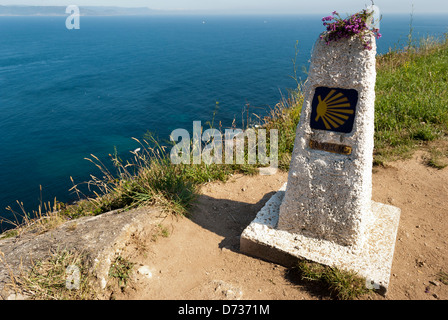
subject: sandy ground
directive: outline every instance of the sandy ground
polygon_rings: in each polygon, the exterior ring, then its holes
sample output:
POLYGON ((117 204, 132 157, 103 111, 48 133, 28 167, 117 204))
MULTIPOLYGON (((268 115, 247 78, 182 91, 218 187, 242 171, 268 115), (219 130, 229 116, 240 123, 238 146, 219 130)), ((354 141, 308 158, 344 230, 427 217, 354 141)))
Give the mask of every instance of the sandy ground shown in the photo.
MULTIPOLYGON (((115 299, 150 300, 200 300, 204 299, 283 300, 307 300, 328 299, 317 286, 299 281, 290 270, 282 266, 243 255, 239 251, 239 238, 242 232, 269 198, 287 181, 287 173, 278 173, 272 176, 234 176, 228 183, 212 183, 205 185, 189 219, 167 216, 161 225, 161 229, 169 232, 169 236, 143 237, 130 243, 123 255, 135 263, 135 271, 125 289, 110 288, 109 297, 115 299)), ((448 169, 438 170, 424 165, 424 152, 417 152, 410 160, 395 162, 383 167, 375 167, 373 178, 373 200, 396 206, 402 210, 388 295, 383 297, 376 294, 363 296, 362 299, 423 300, 448 299, 448 286, 438 281, 438 273, 442 270, 448 273, 448 239, 447 235, 448 221, 448 169)))

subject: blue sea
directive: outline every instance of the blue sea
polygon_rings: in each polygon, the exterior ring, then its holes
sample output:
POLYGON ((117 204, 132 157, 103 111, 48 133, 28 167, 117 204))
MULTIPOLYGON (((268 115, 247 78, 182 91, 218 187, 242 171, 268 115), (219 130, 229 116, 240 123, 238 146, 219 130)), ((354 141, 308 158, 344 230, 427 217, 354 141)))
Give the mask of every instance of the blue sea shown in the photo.
MULTIPOLYGON (((22 202, 27 211, 35 210, 40 202, 56 198, 63 202, 73 201, 77 197, 68 191, 72 185, 70 176, 78 183, 89 180, 90 173, 97 174, 96 168, 84 158, 94 154, 106 163, 115 149, 124 156, 139 146, 131 137, 140 138, 149 130, 162 140, 168 140, 173 129, 182 128, 192 132, 192 121, 211 121, 217 101, 220 105, 214 122, 221 121, 224 127, 229 126, 235 119, 239 125, 248 105, 250 112, 263 116, 297 83, 292 79, 296 40, 299 51, 296 62, 301 80, 307 79, 302 67, 307 69, 313 44, 324 28, 321 19, 323 15, 284 16, 181 16, 115 17, 81 17, 80 30, 67 30, 64 17, 0 17, 0 216, 13 219, 6 207, 11 206, 15 211, 21 212, 15 200, 22 202)), ((406 45, 410 24, 410 15, 384 15, 381 24, 382 37, 378 42, 378 53, 385 53, 391 48, 401 48, 406 45)), ((439 36, 448 31, 447 15, 423 16, 416 15, 413 22, 414 36, 434 35, 439 36)))

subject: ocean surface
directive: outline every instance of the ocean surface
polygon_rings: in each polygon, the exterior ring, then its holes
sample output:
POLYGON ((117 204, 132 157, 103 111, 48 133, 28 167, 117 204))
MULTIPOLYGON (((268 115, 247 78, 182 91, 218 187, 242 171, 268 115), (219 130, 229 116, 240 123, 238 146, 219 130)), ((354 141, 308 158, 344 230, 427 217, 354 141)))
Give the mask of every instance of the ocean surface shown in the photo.
MULTIPOLYGON (((64 17, 0 17, 0 216, 15 220, 6 207, 21 212, 16 200, 23 202, 26 211, 35 210, 40 202, 56 198, 63 202, 74 201, 76 196, 67 191, 72 187, 70 176, 78 183, 89 180, 89 175, 98 173, 95 167, 85 159, 92 154, 107 162, 115 147, 123 157, 139 146, 131 137, 141 138, 148 130, 162 140, 168 140, 173 129, 182 128, 192 132, 192 121, 211 121, 217 101, 220 106, 214 122, 221 121, 224 127, 229 126, 235 119, 240 126, 247 105, 250 112, 263 116, 297 83, 292 79, 296 40, 299 51, 296 63, 300 78, 307 79, 302 67, 307 69, 313 44, 324 28, 321 19, 322 15, 296 16, 178 16, 136 17, 81 17, 80 30, 67 30, 64 17)), ((381 24, 382 37, 378 42, 378 53, 385 53, 391 48, 404 48, 410 28, 410 15, 384 15, 381 24)), ((413 26, 414 37, 428 35, 439 36, 448 31, 448 17, 442 15, 424 16, 414 15, 413 26)))

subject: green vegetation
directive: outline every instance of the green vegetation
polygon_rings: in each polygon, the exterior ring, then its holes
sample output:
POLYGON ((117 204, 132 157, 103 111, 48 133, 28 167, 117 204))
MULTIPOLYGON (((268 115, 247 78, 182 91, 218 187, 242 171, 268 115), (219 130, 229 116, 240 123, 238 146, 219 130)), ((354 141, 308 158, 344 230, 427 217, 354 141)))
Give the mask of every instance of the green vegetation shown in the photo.
POLYGON ((381 163, 409 156, 415 148, 427 142, 443 138, 448 132, 448 34, 444 39, 438 39, 428 38, 421 41, 419 46, 411 46, 407 51, 399 52, 391 52, 378 58, 378 72, 376 88, 375 155, 375 163, 381 163))
POLYGON ((448 146, 443 146, 443 145, 439 143, 440 144, 433 144, 433 145, 429 147, 428 154, 424 159, 427 165, 429 166, 440 170, 446 168, 448 165, 448 146))
POLYGON ((296 134, 297 126, 299 122, 304 98, 300 85, 297 90, 289 93, 288 98, 283 98, 270 113, 269 115, 263 119, 263 127, 267 129, 267 136, 271 136, 269 134, 270 130, 274 129, 278 130, 278 145, 279 165, 279 169, 286 171, 288 171, 294 146, 296 134))
POLYGON ((119 283, 120 288, 124 289, 126 287, 131 275, 134 265, 135 264, 126 259, 121 256, 118 256, 114 261, 111 266, 109 272, 109 276, 118 280, 118 285, 119 283))
POLYGON ((163 226, 162 224, 158 224, 155 229, 155 231, 152 236, 152 241, 156 242, 157 240, 160 236, 163 238, 168 238, 170 234, 170 233, 167 227, 163 226))
POLYGON ((366 286, 366 280, 352 272, 342 271, 336 268, 321 265, 316 263, 303 260, 299 262, 294 270, 300 278, 300 280, 314 283, 317 282, 324 287, 324 292, 330 296, 340 300, 353 300, 371 292, 366 286))
POLYGON ((442 282, 443 284, 448 285, 448 273, 443 271, 440 271, 438 275, 438 280, 442 282))
POLYGON ((34 262, 32 268, 27 272, 23 272, 17 276, 12 276, 12 283, 17 292, 20 292, 31 299, 38 300, 90 300, 95 298, 96 294, 92 285, 93 281, 91 274, 87 257, 80 253, 64 250, 60 250, 53 253, 48 260, 34 262), (78 276, 74 270, 70 271, 69 267, 77 267, 78 276))

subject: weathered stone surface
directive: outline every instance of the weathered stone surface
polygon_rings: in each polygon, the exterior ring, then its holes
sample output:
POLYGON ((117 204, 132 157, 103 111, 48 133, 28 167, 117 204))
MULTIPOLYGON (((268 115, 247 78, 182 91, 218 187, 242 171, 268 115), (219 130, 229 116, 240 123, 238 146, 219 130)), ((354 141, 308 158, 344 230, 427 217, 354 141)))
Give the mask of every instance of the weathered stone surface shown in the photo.
POLYGON ((293 266, 300 259, 305 259, 345 270, 349 270, 357 272, 359 276, 366 278, 367 283, 384 295, 387 291, 390 280, 390 276, 401 210, 392 206, 371 202, 370 206, 373 218, 371 223, 366 229, 366 240, 363 247, 358 251, 349 246, 345 246, 329 241, 286 232, 277 228, 280 206, 285 195, 286 184, 267 203, 258 214, 254 221, 246 228, 242 234, 240 242, 240 250, 246 254, 288 266, 293 266))
POLYGON ((305 96, 300 122, 298 126, 287 184, 274 196, 258 214, 256 218, 243 232, 240 241, 240 250, 244 253, 289 266, 301 259, 305 259, 345 270, 351 270, 366 278, 366 285, 379 289, 384 295, 387 291, 401 210, 397 208, 372 201, 372 170, 374 139, 374 121, 376 45, 373 34, 370 39, 373 49, 367 51, 359 38, 346 39, 328 44, 319 39, 315 46, 308 79, 304 89, 305 96))
POLYGON ((30 234, 25 234, 19 237, 0 240, 0 252, 4 254, 0 255, 0 297, 7 298, 11 292, 6 284, 10 282, 12 272, 17 276, 23 270, 29 269, 33 261, 48 259, 52 253, 58 250, 74 250, 86 254, 92 262, 92 273, 98 280, 97 284, 100 289, 104 289, 107 284, 110 265, 114 258, 126 245, 132 235, 151 230, 163 218, 158 210, 151 208, 142 208, 123 212, 115 211, 92 217, 87 217, 68 222, 57 228, 40 235, 30 234))
POLYGON ((298 127, 288 180, 288 185, 284 200, 281 206, 278 227, 279 229, 320 239, 331 241, 341 245, 361 247, 364 240, 365 227, 371 218, 370 204, 372 191, 372 164, 374 141, 374 110, 376 73, 375 66, 376 62, 375 58, 376 50, 375 40, 372 35, 373 50, 365 50, 362 43, 358 38, 346 39, 328 44, 319 39, 316 43, 311 63, 309 75, 305 88, 305 99, 300 122, 298 127), (312 130, 311 125, 312 102, 317 87, 322 87, 357 90, 358 94, 353 130, 349 133, 342 133, 329 130, 312 130), (338 154, 310 148, 310 140, 326 144, 346 146, 352 149, 350 154, 338 154))

